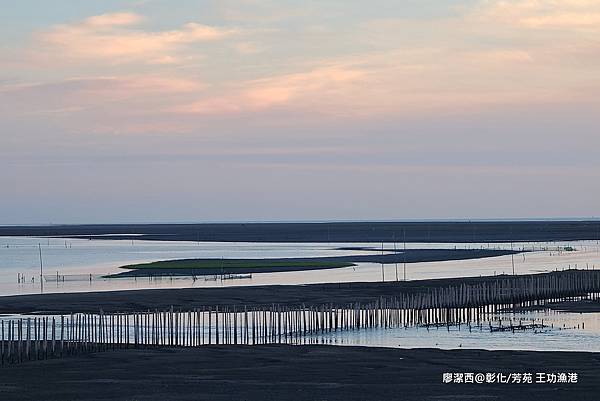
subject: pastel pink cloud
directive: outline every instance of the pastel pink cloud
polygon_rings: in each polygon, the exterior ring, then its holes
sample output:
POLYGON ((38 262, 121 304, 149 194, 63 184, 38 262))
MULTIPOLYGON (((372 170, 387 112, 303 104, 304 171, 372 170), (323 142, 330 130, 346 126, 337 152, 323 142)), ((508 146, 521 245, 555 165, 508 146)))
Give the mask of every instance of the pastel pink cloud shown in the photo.
POLYGON ((56 25, 48 30, 40 32, 35 36, 38 42, 38 51, 50 60, 59 54, 60 59, 55 61, 59 62, 65 58, 82 62, 99 60, 111 64, 130 62, 138 62, 164 64, 177 62, 181 51, 188 45, 198 42, 219 40, 227 37, 235 33, 234 29, 214 27, 192 22, 184 24, 181 28, 167 31, 148 31, 137 28, 144 18, 139 15, 131 13, 115 13, 90 17, 78 23, 56 25))

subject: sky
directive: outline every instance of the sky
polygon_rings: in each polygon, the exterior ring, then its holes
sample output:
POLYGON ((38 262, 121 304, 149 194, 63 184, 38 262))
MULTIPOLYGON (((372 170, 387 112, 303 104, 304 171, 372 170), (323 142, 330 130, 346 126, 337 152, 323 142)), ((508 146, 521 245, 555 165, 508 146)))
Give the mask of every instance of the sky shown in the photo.
POLYGON ((0 12, 0 224, 246 221, 457 219, 600 217, 600 0, 300 0, 111 0, 78 2, 70 0, 19 0, 0 12))

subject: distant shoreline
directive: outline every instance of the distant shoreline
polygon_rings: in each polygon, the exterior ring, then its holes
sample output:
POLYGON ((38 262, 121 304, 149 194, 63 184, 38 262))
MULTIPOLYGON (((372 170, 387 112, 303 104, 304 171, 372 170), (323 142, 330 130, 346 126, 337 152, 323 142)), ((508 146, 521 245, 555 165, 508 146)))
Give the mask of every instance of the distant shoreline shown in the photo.
POLYGON ((600 220, 545 221, 518 221, 497 221, 447 222, 443 221, 403 222, 341 222, 319 223, 229 223, 185 224, 126 224, 82 225, 28 226, 0 226, 0 236, 48 236, 91 239, 109 239, 218 242, 266 242, 287 243, 294 242, 331 243, 432 242, 448 243, 452 242, 467 243, 528 242, 595 240, 600 240, 600 220))

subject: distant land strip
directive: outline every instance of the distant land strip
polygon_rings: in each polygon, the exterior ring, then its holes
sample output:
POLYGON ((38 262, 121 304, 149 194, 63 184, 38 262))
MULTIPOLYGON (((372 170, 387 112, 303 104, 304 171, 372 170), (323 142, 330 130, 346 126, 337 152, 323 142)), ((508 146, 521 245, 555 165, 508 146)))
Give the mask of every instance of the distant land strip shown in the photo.
POLYGON ((227 223, 193 224, 122 224, 76 225, 20 226, 0 226, 0 236, 45 236, 92 239, 129 239, 176 241, 229 242, 291 242, 340 243, 357 242, 370 243, 393 242, 455 242, 468 243, 481 242, 485 243, 504 242, 600 240, 600 220, 575 220, 569 221, 555 220, 520 221, 462 221, 450 222, 446 221, 374 222, 275 223, 227 223))

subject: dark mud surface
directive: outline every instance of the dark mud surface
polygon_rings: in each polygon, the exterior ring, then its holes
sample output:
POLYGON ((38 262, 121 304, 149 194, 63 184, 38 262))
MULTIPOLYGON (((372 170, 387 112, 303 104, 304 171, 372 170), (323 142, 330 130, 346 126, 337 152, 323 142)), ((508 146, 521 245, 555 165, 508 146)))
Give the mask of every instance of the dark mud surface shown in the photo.
POLYGON ((59 293, 6 296, 0 297, 0 314, 17 313, 50 313, 65 314, 73 312, 97 313, 101 309, 105 312, 124 312, 150 310, 165 310, 171 307, 187 310, 206 306, 229 305, 263 306, 272 304, 319 305, 326 303, 346 304, 352 302, 372 302, 381 297, 392 297, 397 295, 428 291, 433 288, 474 284, 504 279, 511 276, 500 275, 495 276, 405 281, 329 283, 321 284, 297 285, 236 286, 213 288, 155 289, 76 293, 59 293))
POLYGON ((394 349, 336 346, 301 346, 270 345, 266 346, 208 346, 199 348, 120 350, 45 361, 31 362, 0 369, 0 400, 278 400, 397 400, 420 401, 461 400, 560 401, 596 401, 600 392, 600 354, 569 352, 484 351, 478 350, 394 349), (578 374, 578 383, 532 384, 443 384, 442 375, 448 373, 532 373, 535 382, 536 373, 573 372, 578 374))

